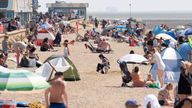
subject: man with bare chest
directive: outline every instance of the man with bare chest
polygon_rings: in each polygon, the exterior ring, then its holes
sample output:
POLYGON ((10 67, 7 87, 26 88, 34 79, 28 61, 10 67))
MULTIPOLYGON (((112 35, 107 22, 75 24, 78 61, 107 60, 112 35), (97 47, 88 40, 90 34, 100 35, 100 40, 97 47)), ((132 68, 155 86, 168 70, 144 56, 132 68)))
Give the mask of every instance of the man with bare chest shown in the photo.
POLYGON ((45 96, 46 108, 69 108, 68 105, 68 98, 65 88, 65 84, 63 80, 64 76, 62 72, 58 72, 54 75, 56 76, 53 78, 53 81, 52 79, 50 83, 51 85, 52 86, 45 91, 45 96))

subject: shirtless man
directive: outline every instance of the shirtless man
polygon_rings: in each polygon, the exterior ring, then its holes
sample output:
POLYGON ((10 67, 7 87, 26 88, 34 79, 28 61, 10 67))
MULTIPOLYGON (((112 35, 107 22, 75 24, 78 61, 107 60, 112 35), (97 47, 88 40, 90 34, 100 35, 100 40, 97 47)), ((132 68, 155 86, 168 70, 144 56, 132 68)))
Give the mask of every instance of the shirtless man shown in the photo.
POLYGON ((111 50, 111 48, 110 44, 105 41, 105 39, 104 39, 99 42, 97 47, 98 49, 106 51, 107 50, 111 50))
POLYGON ((51 87, 46 90, 45 92, 45 96, 46 108, 69 108, 68 105, 68 98, 67 94, 65 90, 65 84, 63 80, 64 77, 62 76, 64 76, 62 72, 57 72, 55 75, 55 76, 51 82, 50 81, 51 87), (64 103, 65 101, 65 105, 64 103))

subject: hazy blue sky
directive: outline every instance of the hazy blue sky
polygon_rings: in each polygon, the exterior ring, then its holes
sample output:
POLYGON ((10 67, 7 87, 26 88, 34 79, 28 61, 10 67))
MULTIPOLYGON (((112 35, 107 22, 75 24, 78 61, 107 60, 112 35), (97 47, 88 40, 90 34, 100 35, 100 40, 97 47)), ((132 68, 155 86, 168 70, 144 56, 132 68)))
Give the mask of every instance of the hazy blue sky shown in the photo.
MULTIPOLYGON (((129 5, 130 1, 132 5, 132 12, 166 12, 171 11, 180 12, 185 11, 192 12, 192 8, 191 3, 192 5, 192 0, 64 0, 67 2, 82 2, 89 3, 88 13, 89 12, 128 12, 129 10, 129 5)), ((49 3, 51 3, 56 1, 56 0, 39 0, 40 6, 42 7, 38 10, 43 12, 47 11, 46 5, 44 4, 49 3)), ((61 1, 62 0, 58 0, 57 1, 61 1)))

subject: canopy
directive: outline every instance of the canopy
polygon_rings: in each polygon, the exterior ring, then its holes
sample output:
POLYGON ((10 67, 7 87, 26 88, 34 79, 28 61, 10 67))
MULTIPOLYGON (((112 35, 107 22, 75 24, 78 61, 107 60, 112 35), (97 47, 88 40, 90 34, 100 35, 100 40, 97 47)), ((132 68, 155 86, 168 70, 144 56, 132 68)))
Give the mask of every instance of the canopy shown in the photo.
POLYGON ((42 66, 35 70, 35 72, 36 72, 41 75, 41 76, 46 77, 47 80, 50 80, 53 76, 54 74, 52 73, 59 72, 64 72, 64 79, 67 81, 75 81, 80 80, 80 78, 77 70, 75 66, 71 61, 70 59, 66 58, 65 58, 61 55, 54 55, 50 57, 44 62, 44 64, 42 66))
POLYGON ((189 58, 189 55, 192 50, 192 49, 189 43, 184 43, 180 45, 177 50, 178 50, 179 54, 181 55, 184 60, 189 60, 190 56, 189 58))
POLYGON ((33 73, 26 70, 13 70, 5 68, 1 66, 0 67, 0 90, 17 91, 29 91, 34 90, 45 89, 49 87, 49 85, 46 81, 45 78, 44 78, 33 73))
MULTIPOLYGON (((166 67, 165 68, 164 73, 165 71, 164 81, 167 82, 178 82, 180 75, 180 67, 181 63, 180 63, 182 59, 181 55, 174 49, 170 47, 168 48, 166 48, 161 54, 162 59, 166 67)), ((151 69, 151 73, 152 73, 154 79, 158 78, 157 77, 157 66, 158 65, 154 64, 151 69)))
POLYGON ((177 42, 174 38, 169 35, 164 33, 161 33, 157 35, 156 36, 157 39, 161 39, 161 38, 165 40, 169 40, 173 42, 177 43, 177 42))
POLYGON ((124 62, 129 63, 136 64, 139 63, 137 64, 142 63, 146 63, 148 61, 144 56, 137 54, 128 54, 119 59, 119 62, 124 62))

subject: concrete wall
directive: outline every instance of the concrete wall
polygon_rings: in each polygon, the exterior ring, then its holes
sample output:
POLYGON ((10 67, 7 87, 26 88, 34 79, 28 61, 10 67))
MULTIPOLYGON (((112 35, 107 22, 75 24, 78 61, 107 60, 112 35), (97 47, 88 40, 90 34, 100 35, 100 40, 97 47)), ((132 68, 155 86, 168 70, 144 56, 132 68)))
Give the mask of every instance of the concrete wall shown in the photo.
MULTIPOLYGON (((23 29, 14 31, 10 32, 7 32, 8 37, 9 35, 9 40, 11 40, 18 39, 22 41, 26 40, 26 29, 23 29)), ((1 43, 3 39, 6 34, 0 34, 0 43, 1 43)))

